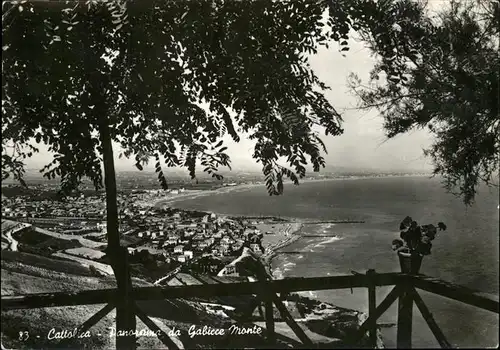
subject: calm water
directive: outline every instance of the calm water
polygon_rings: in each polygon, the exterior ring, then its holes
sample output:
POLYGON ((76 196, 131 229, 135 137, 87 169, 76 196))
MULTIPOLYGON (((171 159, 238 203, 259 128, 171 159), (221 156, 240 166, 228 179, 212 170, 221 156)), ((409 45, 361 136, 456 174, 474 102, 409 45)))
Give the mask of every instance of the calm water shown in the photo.
MULTIPOLYGON (((283 249, 283 253, 274 260, 275 275, 279 277, 288 276, 318 276, 348 274, 353 270, 363 272, 370 268, 383 272, 400 271, 396 254, 390 250, 391 240, 398 236, 399 223, 408 214, 420 223, 436 223, 442 220, 448 227, 447 231, 440 232, 433 243, 432 254, 424 258, 421 272, 498 296, 499 260, 499 226, 498 191, 482 188, 475 204, 467 209, 458 198, 444 192, 438 180, 421 177, 385 178, 325 181, 304 183, 297 187, 288 184, 282 197, 268 196, 264 186, 201 197, 191 200, 178 201, 173 205, 181 208, 205 210, 234 215, 269 215, 309 220, 364 220, 366 224, 306 224, 302 234, 324 235, 325 237, 306 237, 283 249)), ((498 315, 420 291, 422 297, 450 342, 459 347, 491 347, 498 345, 498 315)), ((317 292, 310 294, 339 305, 366 311, 367 293, 365 289, 354 290, 352 294, 350 290, 317 292)), ((413 346, 418 347, 434 347, 438 345, 416 308, 414 314, 413 346)), ((384 339, 388 347, 395 346, 395 328, 385 328, 384 339)), ((386 323, 396 322, 396 303, 379 321, 386 323)), ((388 288, 379 288, 377 299, 379 303, 388 292, 388 288)))

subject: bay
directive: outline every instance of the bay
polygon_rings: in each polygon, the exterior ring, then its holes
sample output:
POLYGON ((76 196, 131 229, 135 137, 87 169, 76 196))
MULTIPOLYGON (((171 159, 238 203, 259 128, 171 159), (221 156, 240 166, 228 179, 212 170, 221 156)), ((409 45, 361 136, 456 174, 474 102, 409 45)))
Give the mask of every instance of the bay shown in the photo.
MULTIPOLYGON (((238 189, 221 194, 214 193, 194 199, 174 201, 173 206, 186 209, 205 210, 229 215, 278 216, 306 222, 310 220, 346 220, 365 221, 365 224, 306 224, 302 230, 303 238, 282 249, 282 253, 273 262, 275 276, 279 278, 289 276, 318 276, 348 274, 352 271, 364 272, 371 268, 379 272, 395 272, 400 270, 396 254, 391 251, 391 241, 399 235, 399 223, 407 214, 420 223, 431 223, 444 222, 448 229, 439 233, 433 243, 432 254, 424 258, 421 273, 435 277, 498 296, 499 260, 499 217, 497 189, 482 187, 473 206, 466 207, 459 198, 445 192, 438 178, 416 177, 386 177, 304 182, 299 186, 287 185, 282 196, 268 196, 264 185, 238 189)), ((424 292, 419 292, 450 342, 458 347, 492 347, 498 344, 498 315, 424 292)), ((367 311, 367 291, 354 289, 352 295, 350 290, 311 292, 314 296, 337 305, 367 311)), ((434 347, 438 345, 416 307, 414 312, 413 347, 434 347)), ((384 340, 388 347, 395 347, 395 328, 383 328, 384 340)), ((397 305, 393 305, 379 321, 388 324, 396 322, 397 305)), ((379 287, 376 299, 380 302, 389 290, 379 287)))

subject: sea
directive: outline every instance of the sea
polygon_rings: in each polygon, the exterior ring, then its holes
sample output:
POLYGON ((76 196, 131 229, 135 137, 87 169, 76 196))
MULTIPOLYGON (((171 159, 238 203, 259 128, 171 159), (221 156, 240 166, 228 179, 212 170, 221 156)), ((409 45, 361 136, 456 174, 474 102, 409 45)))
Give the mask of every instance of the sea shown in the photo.
MULTIPOLYGON (((399 224, 406 215, 423 224, 445 222, 448 230, 439 232, 433 243, 432 254, 423 258, 421 273, 478 290, 499 298, 499 200, 497 188, 480 187, 475 203, 469 207, 465 206, 460 198, 445 192, 439 178, 404 176, 400 177, 359 178, 304 182, 297 186, 290 184, 285 186, 284 194, 280 196, 269 196, 264 185, 245 188, 237 188, 233 191, 220 194, 215 193, 193 199, 175 201, 172 205, 179 208, 202 210, 231 215, 264 216, 276 216, 306 223, 300 233, 301 239, 283 248, 273 261, 273 272, 276 278, 344 275, 374 269, 378 272, 400 272, 397 255, 391 250, 391 241, 399 236, 399 224), (336 223, 308 224, 307 222, 341 220, 364 221, 356 224, 336 223)), ((498 347, 499 318, 497 314, 423 291, 418 291, 447 338, 454 346, 462 348, 477 347, 498 347)), ((303 292, 308 296, 338 305, 367 312, 367 289, 303 292)), ((415 305, 413 312, 412 346, 431 348, 439 345, 415 305)), ((383 324, 382 333, 385 346, 393 349, 396 345, 397 301, 379 320, 379 324, 383 324)), ((380 286, 377 290, 377 302, 381 302, 391 288, 380 286)))

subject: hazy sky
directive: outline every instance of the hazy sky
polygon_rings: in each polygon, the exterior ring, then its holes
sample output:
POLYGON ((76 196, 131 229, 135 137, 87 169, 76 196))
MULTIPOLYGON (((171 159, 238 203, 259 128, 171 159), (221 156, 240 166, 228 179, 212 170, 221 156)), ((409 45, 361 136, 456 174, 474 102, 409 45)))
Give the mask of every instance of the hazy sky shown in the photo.
MULTIPOLYGON (((347 76, 352 72, 358 74, 363 81, 367 81, 369 72, 373 66, 374 60, 362 43, 351 40, 350 50, 344 58, 338 51, 338 47, 334 44, 328 50, 324 48, 310 58, 311 65, 319 77, 332 89, 326 92, 326 96, 335 108, 342 114, 344 121, 344 134, 336 137, 322 135, 322 139, 326 144, 328 153, 325 157, 328 169, 333 169, 337 166, 352 168, 359 168, 379 170, 397 170, 428 171, 432 169, 430 160, 424 157, 422 149, 428 147, 432 140, 428 132, 419 130, 387 140, 382 127, 383 121, 376 111, 364 111, 356 110, 357 101, 347 88, 347 76)), ((261 168, 251 157, 253 151, 253 143, 244 137, 237 144, 227 137, 226 144, 234 169, 245 170, 261 168)), ((28 168, 39 168, 49 162, 52 157, 46 150, 41 150, 40 154, 28 161, 28 168)), ((116 159, 116 168, 123 170, 135 170, 133 159, 116 159)), ((432 8, 441 7, 443 0, 428 1, 432 8)), ((119 153, 115 145, 115 155, 119 153)))
MULTIPOLYGON (((327 147, 328 153, 325 157, 327 166, 335 166, 363 168, 371 168, 385 170, 418 170, 427 171, 431 169, 430 161, 423 157, 422 150, 430 145, 431 139, 429 134, 425 131, 417 131, 388 140, 385 136, 382 126, 383 120, 376 111, 364 111, 356 110, 357 100, 348 90, 346 82, 349 73, 355 72, 363 79, 368 79, 368 75, 375 62, 361 43, 351 41, 351 48, 346 57, 342 57, 335 44, 329 50, 325 48, 311 58, 311 65, 317 74, 331 89, 326 92, 327 98, 343 117, 344 121, 344 134, 340 136, 321 136, 327 147)), ((250 140, 244 139, 238 144, 227 138, 227 144, 234 166, 238 168, 246 168, 259 166, 251 157, 253 150, 253 144, 250 140)))

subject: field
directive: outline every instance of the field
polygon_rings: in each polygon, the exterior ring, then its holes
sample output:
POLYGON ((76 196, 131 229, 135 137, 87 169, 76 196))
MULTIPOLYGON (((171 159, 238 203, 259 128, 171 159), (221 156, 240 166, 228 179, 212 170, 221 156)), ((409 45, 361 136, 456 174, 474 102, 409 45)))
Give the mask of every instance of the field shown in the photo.
POLYGON ((35 227, 33 231, 37 232, 57 238, 70 241, 73 240, 77 240, 82 246, 95 249, 101 247, 105 246, 105 243, 101 243, 93 241, 90 240, 80 236, 76 236, 59 233, 35 227))
POLYGON ((65 250, 65 253, 72 255, 80 256, 80 257, 88 259, 95 260, 99 259, 106 255, 105 253, 97 250, 92 249, 85 247, 80 247, 78 248, 74 248, 65 250))
POLYGON ((111 267, 111 266, 86 259, 77 257, 72 255, 60 252, 55 252, 57 253, 52 254, 52 256, 71 260, 81 264, 83 266, 89 267, 91 265, 99 271, 108 275, 113 275, 113 271, 111 267))

